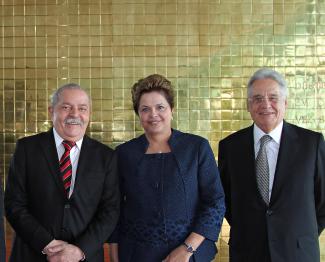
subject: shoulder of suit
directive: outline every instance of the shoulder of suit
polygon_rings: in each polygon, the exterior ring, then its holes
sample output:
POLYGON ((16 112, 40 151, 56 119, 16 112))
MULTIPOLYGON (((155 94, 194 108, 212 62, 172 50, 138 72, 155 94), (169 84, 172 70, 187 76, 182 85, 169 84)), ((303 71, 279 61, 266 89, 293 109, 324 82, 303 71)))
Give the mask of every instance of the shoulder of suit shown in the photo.
POLYGON ((177 131, 170 140, 169 142, 172 149, 172 151, 176 157, 177 158, 182 161, 185 159, 193 158, 194 155, 208 153, 209 155, 212 151, 209 141, 205 138, 199 135, 188 133, 177 131))
POLYGON ((316 137, 323 136, 322 133, 305 128, 301 127, 291 123, 286 122, 286 125, 285 123, 284 128, 287 128, 289 131, 290 133, 290 129, 296 132, 299 136, 303 136, 316 137))
POLYGON ((143 142, 144 138, 143 136, 145 135, 139 135, 141 136, 132 139, 128 141, 124 142, 116 147, 117 152, 118 151, 126 149, 140 146, 143 142))
POLYGON ((181 146, 185 145, 191 145, 195 144, 208 143, 208 140, 202 136, 190 133, 182 132, 178 130, 174 130, 173 133, 173 134, 170 140, 170 143, 181 146))
POLYGON ((83 144, 82 146, 88 143, 92 146, 94 146, 102 149, 103 150, 114 151, 111 147, 97 140, 86 135, 85 135, 83 139, 83 144))
POLYGON ((18 139, 19 142, 22 143, 26 143, 36 141, 34 142, 40 141, 40 140, 49 138, 51 135, 50 131, 46 131, 48 132, 43 132, 35 134, 28 136, 23 137, 18 139))
POLYGON ((237 141, 238 139, 239 141, 241 140, 245 137, 253 132, 253 126, 249 126, 249 127, 244 128, 237 131, 231 134, 230 134, 224 138, 220 141, 221 143, 237 141))
POLYGON ((211 146, 210 145, 208 139, 196 134, 188 133, 177 130, 173 130, 172 136, 171 137, 169 141, 170 146, 176 158, 183 159, 181 158, 187 157, 202 151, 211 150, 211 146))

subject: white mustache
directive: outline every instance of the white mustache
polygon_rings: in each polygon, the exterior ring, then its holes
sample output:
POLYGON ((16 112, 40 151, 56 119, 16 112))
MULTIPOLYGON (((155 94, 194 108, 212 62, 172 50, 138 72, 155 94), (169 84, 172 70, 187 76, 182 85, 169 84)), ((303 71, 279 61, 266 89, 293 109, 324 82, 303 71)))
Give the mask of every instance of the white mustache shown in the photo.
POLYGON ((65 119, 64 123, 67 124, 79 125, 83 125, 83 121, 79 118, 69 118, 65 119))

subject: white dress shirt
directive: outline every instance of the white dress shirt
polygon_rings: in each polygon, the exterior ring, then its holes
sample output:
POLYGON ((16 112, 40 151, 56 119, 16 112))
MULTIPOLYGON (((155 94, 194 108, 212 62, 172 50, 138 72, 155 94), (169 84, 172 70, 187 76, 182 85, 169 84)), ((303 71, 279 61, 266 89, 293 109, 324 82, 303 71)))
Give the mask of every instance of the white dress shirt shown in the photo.
MULTIPOLYGON (((79 158, 80 154, 81 145, 82 145, 83 138, 77 141, 76 140, 76 145, 71 149, 70 154, 70 158, 72 166, 72 176, 69 194, 69 199, 74 189, 76 174, 78 163, 79 158)), ((62 143, 64 140, 64 139, 60 137, 60 136, 55 129, 54 127, 53 129, 54 137, 57 151, 59 162, 61 158, 65 151, 65 149, 62 143)))
POLYGON ((254 126, 254 139, 255 159, 256 159, 260 146, 260 140, 264 135, 268 135, 271 136, 272 140, 266 145, 266 151, 268 160, 269 168, 269 199, 271 198, 271 194, 273 186, 278 155, 281 137, 283 125, 283 120, 278 126, 269 133, 267 134, 262 131, 255 123, 254 126))

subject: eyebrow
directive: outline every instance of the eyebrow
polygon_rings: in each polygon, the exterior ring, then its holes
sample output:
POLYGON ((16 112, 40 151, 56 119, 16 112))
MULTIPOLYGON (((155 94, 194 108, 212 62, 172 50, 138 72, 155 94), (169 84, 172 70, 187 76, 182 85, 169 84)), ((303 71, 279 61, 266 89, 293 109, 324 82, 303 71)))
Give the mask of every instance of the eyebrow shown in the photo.
MULTIPOLYGON (((68 102, 64 102, 60 105, 65 105, 72 106, 74 105, 68 102)), ((89 105, 87 104, 77 104, 77 106, 84 106, 89 107, 89 105)))
MULTIPOLYGON (((163 102, 161 103, 156 104, 153 106, 165 105, 163 102)), ((140 105, 140 107, 149 107, 151 106, 145 105, 140 105)))
MULTIPOLYGON (((268 97, 271 96, 279 96, 280 94, 275 93, 271 93, 267 95, 268 97)), ((265 95, 260 94, 256 94, 252 96, 254 97, 261 96, 261 97, 265 97, 265 95)))

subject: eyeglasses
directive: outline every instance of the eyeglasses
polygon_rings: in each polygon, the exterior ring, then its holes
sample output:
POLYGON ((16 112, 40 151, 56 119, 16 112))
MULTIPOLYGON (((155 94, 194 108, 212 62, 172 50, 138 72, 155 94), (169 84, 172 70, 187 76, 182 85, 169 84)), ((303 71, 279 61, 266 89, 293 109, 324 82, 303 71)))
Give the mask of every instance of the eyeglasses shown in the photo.
POLYGON ((261 104, 265 102, 266 102, 267 99, 269 103, 276 104, 284 97, 281 97, 277 95, 264 96, 258 95, 256 95, 254 96, 250 98, 249 97, 249 101, 253 102, 255 104, 261 104))

